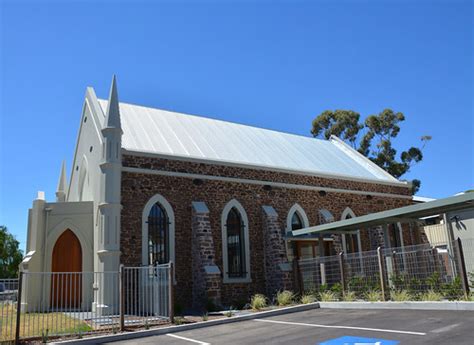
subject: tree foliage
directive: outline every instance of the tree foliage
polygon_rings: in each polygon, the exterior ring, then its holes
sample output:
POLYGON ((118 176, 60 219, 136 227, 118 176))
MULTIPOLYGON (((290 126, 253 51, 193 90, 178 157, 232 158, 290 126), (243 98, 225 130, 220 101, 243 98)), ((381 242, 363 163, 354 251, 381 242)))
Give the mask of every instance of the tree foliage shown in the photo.
MULTIPOLYGON (((390 109, 385 109, 378 114, 368 116, 362 124, 360 121, 360 114, 351 110, 326 110, 319 115, 313 120, 311 132, 314 137, 320 137, 329 139, 332 134, 344 140, 355 149, 396 178, 399 178, 408 172, 413 165, 423 160, 422 151, 427 141, 431 140, 431 136, 421 136, 422 147, 411 147, 397 156, 397 151, 393 146, 393 141, 398 135, 400 131, 400 123, 405 120, 404 114, 400 112, 395 112, 390 109)), ((413 195, 419 190, 421 182, 415 179, 411 181, 413 195)))
POLYGON ((12 234, 9 233, 7 227, 2 225, 0 228, 0 278, 16 278, 18 275, 18 269, 23 257, 22 251, 19 248, 19 243, 12 234))

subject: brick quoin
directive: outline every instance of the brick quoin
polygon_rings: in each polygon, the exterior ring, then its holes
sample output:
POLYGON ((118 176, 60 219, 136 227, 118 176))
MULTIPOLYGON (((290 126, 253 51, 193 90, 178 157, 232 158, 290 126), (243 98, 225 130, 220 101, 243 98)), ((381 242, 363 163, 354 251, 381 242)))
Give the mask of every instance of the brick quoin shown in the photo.
MULTIPOLYGON (((409 187, 363 182, 290 173, 195 162, 123 154, 122 164, 124 168, 141 168, 151 172, 156 171, 196 174, 302 185, 391 194, 391 196, 365 195, 337 192, 320 193, 316 190, 310 190, 272 187, 242 182, 233 182, 202 179, 198 181, 192 178, 122 171, 121 202, 123 207, 121 215, 121 262, 126 265, 141 265, 142 241, 142 213, 145 205, 155 194, 161 194, 172 206, 175 217, 176 303, 186 308, 193 304, 193 269, 197 270, 196 263, 203 261, 204 256, 193 262, 193 256, 198 255, 199 250, 193 247, 193 216, 192 201, 203 201, 210 211, 201 220, 209 224, 212 240, 202 243, 212 243, 212 261, 223 273, 221 220, 221 216, 224 206, 232 199, 237 199, 245 209, 249 220, 250 265, 251 283, 223 283, 222 278, 205 283, 194 276, 197 284, 211 288, 213 296, 218 295, 223 305, 238 305, 247 303, 251 295, 258 293, 265 293, 291 284, 283 283, 279 286, 274 279, 269 279, 268 272, 278 272, 269 268, 274 264, 268 261, 270 256, 276 259, 275 265, 281 263, 278 253, 284 246, 282 237, 272 239, 273 243, 280 242, 280 247, 273 252, 269 250, 269 239, 265 240, 266 233, 270 233, 269 227, 280 226, 283 234, 288 212, 296 202, 306 211, 310 226, 319 224, 318 210, 327 208, 334 216, 335 220, 339 220, 345 208, 349 206, 357 216, 410 205, 412 199, 404 197, 410 195, 409 187), (262 210, 262 206, 272 206, 278 215, 278 220, 271 218, 271 225, 262 210), (265 253, 272 252, 265 263, 265 253)), ((381 241, 379 232, 361 230, 362 250, 370 250, 381 241)), ((408 228, 403 228, 405 245, 413 244, 414 237, 408 228)), ((284 280, 293 278, 283 275, 284 280)), ((194 222, 198 221, 195 214, 194 222)), ((196 289, 194 295, 196 300, 196 289)))

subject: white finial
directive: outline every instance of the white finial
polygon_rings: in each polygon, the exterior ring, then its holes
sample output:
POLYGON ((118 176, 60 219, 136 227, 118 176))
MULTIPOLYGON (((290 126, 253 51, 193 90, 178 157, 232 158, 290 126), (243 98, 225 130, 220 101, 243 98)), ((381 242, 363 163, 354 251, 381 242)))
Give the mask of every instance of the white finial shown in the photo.
POLYGON ((105 128, 117 128, 121 129, 121 124, 118 98, 116 78, 114 74, 112 81, 108 102, 106 117, 105 122, 105 128))
POLYGON ((62 164, 60 175, 57 188, 56 195, 56 201, 59 202, 65 202, 66 200, 66 194, 65 192, 67 188, 66 168, 65 161, 63 161, 62 164))

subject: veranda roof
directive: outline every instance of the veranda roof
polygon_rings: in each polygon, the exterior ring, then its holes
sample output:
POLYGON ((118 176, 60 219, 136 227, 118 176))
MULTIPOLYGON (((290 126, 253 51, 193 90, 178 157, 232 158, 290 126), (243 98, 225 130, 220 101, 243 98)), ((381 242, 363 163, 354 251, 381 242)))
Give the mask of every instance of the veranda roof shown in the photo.
POLYGON ((349 231, 366 227, 371 227, 390 223, 403 222, 411 222, 430 215, 439 214, 465 209, 474 208, 474 193, 467 193, 450 197, 389 210, 334 222, 305 228, 293 231, 292 232, 293 237, 310 234, 327 233, 343 233, 349 231))

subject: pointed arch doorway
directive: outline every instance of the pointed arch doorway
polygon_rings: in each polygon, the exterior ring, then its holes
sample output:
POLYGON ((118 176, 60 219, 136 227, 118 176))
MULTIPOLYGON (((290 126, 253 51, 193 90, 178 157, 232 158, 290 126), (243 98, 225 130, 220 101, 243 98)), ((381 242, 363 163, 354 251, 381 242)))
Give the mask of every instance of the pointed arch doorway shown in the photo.
POLYGON ((51 308, 57 309, 74 308, 80 308, 82 295, 82 250, 80 242, 75 234, 71 230, 67 229, 60 236, 55 243, 52 254, 51 277, 51 290, 50 294, 51 308))

